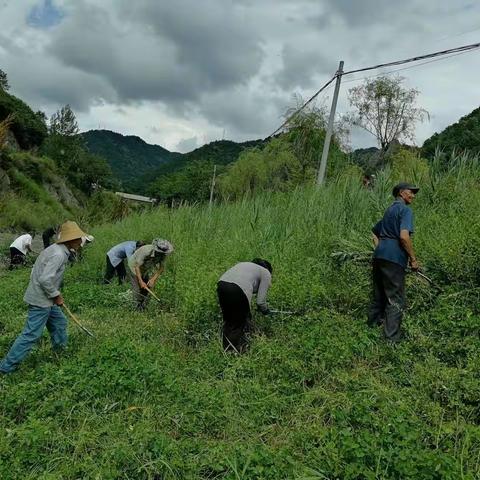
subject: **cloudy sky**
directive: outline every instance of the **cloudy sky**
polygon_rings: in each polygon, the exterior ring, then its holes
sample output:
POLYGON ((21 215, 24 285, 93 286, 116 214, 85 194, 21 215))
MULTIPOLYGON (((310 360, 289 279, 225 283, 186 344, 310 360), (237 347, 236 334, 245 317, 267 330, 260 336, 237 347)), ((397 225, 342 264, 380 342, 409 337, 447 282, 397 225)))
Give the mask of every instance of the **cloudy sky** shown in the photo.
MULTIPOLYGON (((265 137, 278 127, 287 108, 293 105, 293 94, 307 98, 333 75, 340 60, 344 60, 346 70, 392 61, 477 42, 480 38, 480 1, 470 0, 332 0, 0 0, 0 68, 8 74, 12 93, 49 115, 65 104, 70 104, 76 113, 82 130, 101 128, 138 136, 169 149, 185 152, 210 141, 225 138, 237 141, 265 137)), ((407 85, 420 89, 419 104, 431 113, 431 121, 417 127, 417 144, 479 106, 480 50, 400 71, 407 85)), ((339 114, 348 111, 347 90, 363 81, 360 76, 344 77, 338 106, 339 114)), ((353 131, 351 142, 353 147, 375 145, 374 139, 359 131, 353 131)), ((330 88, 318 101, 330 105, 332 92, 330 88)))

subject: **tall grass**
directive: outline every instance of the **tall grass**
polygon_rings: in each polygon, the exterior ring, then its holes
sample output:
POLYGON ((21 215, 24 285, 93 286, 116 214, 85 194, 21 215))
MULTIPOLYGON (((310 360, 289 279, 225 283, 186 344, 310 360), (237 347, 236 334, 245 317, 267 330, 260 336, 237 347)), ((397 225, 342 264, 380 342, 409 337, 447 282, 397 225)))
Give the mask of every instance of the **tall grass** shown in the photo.
MULTIPOLYGON (((416 221, 415 248, 426 271, 443 290, 435 290, 414 276, 408 276, 409 309, 403 325, 408 339, 395 348, 384 343, 379 332, 364 326, 370 290, 368 267, 356 264, 335 265, 329 254, 339 248, 364 251, 370 248, 370 229, 391 201, 390 191, 401 172, 394 166, 367 191, 354 176, 345 176, 321 189, 298 189, 289 193, 267 194, 234 203, 207 208, 185 205, 175 210, 161 208, 94 229, 95 242, 86 249, 84 261, 67 270, 64 294, 66 300, 97 337, 91 341, 72 328, 69 354, 56 359, 45 341, 16 374, 0 380, 0 449, 2 478, 257 479, 327 478, 358 479, 474 479, 480 476, 479 383, 478 253, 480 246, 476 216, 480 206, 478 163, 467 159, 439 172, 434 164, 421 173, 424 182, 413 206, 416 221), (215 298, 215 282, 233 263, 258 256, 271 260, 274 270, 269 300, 273 306, 299 312, 293 316, 255 317, 257 329, 249 353, 240 357, 222 353, 219 338, 220 317, 215 298), (156 289, 163 304, 151 304, 146 313, 133 313, 123 295, 124 287, 100 285, 106 251, 114 244, 131 239, 150 240, 155 237, 168 238, 176 248, 156 289)), ((19 330, 26 314, 21 299, 30 272, 21 271, 0 278, 0 313, 3 325, 0 349, 4 353, 19 330)))

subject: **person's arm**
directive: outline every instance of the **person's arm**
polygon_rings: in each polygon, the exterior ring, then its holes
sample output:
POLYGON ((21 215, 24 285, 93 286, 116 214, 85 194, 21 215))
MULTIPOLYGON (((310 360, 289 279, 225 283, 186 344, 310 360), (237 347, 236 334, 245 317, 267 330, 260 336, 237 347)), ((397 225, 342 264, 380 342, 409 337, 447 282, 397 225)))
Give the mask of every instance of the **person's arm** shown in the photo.
POLYGON ((136 266, 134 268, 136 277, 139 284, 142 289, 146 289, 148 287, 146 283, 143 280, 140 268, 138 265, 134 265, 136 266))
POLYGON ((382 220, 380 220, 372 229, 372 238, 375 248, 378 246, 379 242, 380 233, 381 229, 381 224, 382 220))
POLYGON ((410 234, 410 230, 402 229, 400 233, 400 241, 401 245, 407 253, 409 257, 411 269, 415 271, 419 269, 419 265, 416 258, 413 246, 413 243, 410 234))
POLYGON ((260 284, 259 285, 257 295, 257 307, 261 312, 262 314, 266 315, 270 313, 266 299, 267 295, 271 282, 271 276, 269 272, 265 273, 267 274, 261 276, 260 284))
POLYGON ((163 273, 164 269, 163 265, 160 265, 156 272, 149 280, 147 284, 149 288, 153 288, 154 287, 159 276, 163 273))
POLYGON ((407 253, 409 258, 410 264, 411 269, 415 271, 419 269, 419 265, 417 261, 413 246, 413 244, 411 236, 414 230, 413 214, 410 208, 405 208, 402 213, 401 219, 400 230, 400 243, 403 248, 407 253))
POLYGON ((63 305, 63 298, 59 289, 57 286, 60 285, 61 281, 59 270, 62 265, 63 259, 58 256, 53 256, 48 259, 44 265, 42 270, 38 277, 38 282, 40 286, 45 293, 47 297, 53 300, 56 305, 63 305))

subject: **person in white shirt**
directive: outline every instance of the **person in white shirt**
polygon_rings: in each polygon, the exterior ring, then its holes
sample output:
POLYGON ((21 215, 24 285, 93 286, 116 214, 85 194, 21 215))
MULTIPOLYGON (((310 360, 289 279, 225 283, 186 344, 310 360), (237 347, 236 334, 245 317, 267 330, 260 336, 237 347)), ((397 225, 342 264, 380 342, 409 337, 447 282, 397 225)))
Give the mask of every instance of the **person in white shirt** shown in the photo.
POLYGON ((32 247, 32 241, 35 234, 34 233, 30 234, 28 233, 20 236, 14 240, 10 246, 10 256, 11 260, 9 268, 11 270, 17 266, 25 264, 26 260, 26 256, 28 252, 33 252, 32 247))

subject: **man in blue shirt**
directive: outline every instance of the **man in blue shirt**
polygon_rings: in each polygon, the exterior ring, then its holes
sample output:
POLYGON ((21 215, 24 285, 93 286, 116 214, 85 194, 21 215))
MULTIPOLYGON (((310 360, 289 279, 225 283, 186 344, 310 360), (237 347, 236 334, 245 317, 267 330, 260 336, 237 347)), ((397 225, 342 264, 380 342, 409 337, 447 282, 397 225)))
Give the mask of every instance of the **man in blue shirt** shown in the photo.
POLYGON ((126 259, 128 260, 138 248, 144 245, 144 242, 140 241, 126 241, 113 247, 107 252, 106 259, 106 269, 104 277, 104 283, 109 283, 117 273, 119 285, 125 280, 126 272, 124 261, 126 259))
POLYGON ((405 305, 405 271, 409 263, 412 270, 418 270, 419 266, 414 251, 411 236, 414 232, 413 219, 413 213, 409 207, 420 187, 403 182, 395 186, 392 193, 395 198, 394 202, 386 211, 382 219, 372 229, 375 246, 373 265, 374 298, 369 310, 368 324, 372 326, 384 324, 385 338, 397 342, 401 337, 400 329, 405 305))

